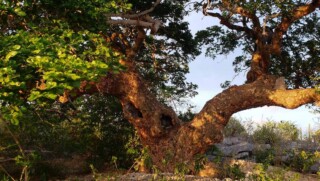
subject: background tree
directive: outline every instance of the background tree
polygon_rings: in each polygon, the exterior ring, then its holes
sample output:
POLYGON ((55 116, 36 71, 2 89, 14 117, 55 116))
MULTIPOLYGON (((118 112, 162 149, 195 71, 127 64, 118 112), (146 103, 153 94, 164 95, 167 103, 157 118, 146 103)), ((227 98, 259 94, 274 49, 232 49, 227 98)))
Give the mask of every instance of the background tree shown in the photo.
POLYGON ((67 105, 82 95, 97 93, 115 96, 121 104, 124 116, 136 129, 142 143, 148 150, 154 164, 162 171, 173 171, 178 167, 193 170, 195 155, 205 152, 209 146, 222 140, 222 131, 232 114, 242 110, 267 105, 295 108, 305 104, 320 101, 320 97, 315 88, 319 74, 319 42, 307 36, 315 36, 313 32, 319 29, 317 9, 320 5, 318 0, 308 2, 300 1, 231 1, 227 0, 217 1, 210 1, 204 6, 200 1, 196 7, 202 7, 205 14, 220 20, 221 27, 215 26, 198 33, 196 41, 203 45, 210 45, 207 54, 211 55, 228 53, 238 47, 242 47, 245 53, 235 61, 236 68, 249 67, 246 84, 239 86, 231 86, 207 102, 201 111, 189 122, 182 122, 170 106, 167 100, 193 94, 194 85, 185 83, 184 73, 188 71, 188 63, 198 52, 196 44, 182 19, 186 13, 184 5, 187 1, 156 0, 152 2, 148 1, 105 1, 101 0, 90 2, 72 0, 60 1, 42 0, 38 1, 4 1, 2 7, 1 50, 0 98, 5 103, 2 107, 2 114, 5 119, 17 124, 24 110, 28 110, 31 105, 42 105, 47 98, 67 105), (303 53, 297 51, 297 47, 305 47, 303 53), (308 65, 312 65, 308 72, 303 72, 308 65), (298 33, 304 27, 306 34, 298 33), (252 55, 250 59, 246 58, 248 54, 252 55))

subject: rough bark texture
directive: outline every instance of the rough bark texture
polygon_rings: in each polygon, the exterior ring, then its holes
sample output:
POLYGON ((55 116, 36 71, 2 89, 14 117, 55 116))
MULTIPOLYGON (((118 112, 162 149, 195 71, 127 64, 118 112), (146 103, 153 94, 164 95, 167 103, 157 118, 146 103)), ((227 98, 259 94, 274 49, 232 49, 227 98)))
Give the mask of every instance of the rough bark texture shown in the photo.
POLYGON ((320 6, 318 1, 314 1, 308 5, 298 7, 292 12, 292 16, 284 18, 275 31, 275 35, 272 38, 273 43, 269 45, 262 43, 262 28, 256 15, 244 11, 239 7, 232 10, 237 14, 252 19, 254 25, 256 29, 234 25, 217 13, 207 13, 208 15, 216 17, 221 20, 221 24, 226 26, 231 29, 245 32, 253 35, 256 40, 258 48, 253 54, 252 58, 251 71, 249 71, 247 84, 239 86, 233 86, 220 93, 206 103, 202 110, 198 113, 192 121, 183 124, 172 109, 158 102, 156 98, 148 89, 143 80, 135 69, 134 58, 145 36, 144 30, 140 27, 138 36, 133 46, 127 46, 126 59, 120 61, 123 65, 127 67, 127 71, 101 78, 100 82, 96 83, 83 82, 82 87, 78 92, 80 94, 96 91, 103 93, 115 95, 121 102, 125 116, 134 126, 138 132, 143 144, 148 147, 154 164, 162 171, 167 171, 172 172, 178 166, 182 164, 192 170, 194 165, 194 157, 198 154, 204 153, 208 147, 223 140, 222 131, 229 119, 233 114, 242 110, 263 106, 279 106, 292 109, 308 103, 320 101, 320 95, 316 93, 316 89, 308 89, 286 90, 284 85, 279 87, 279 79, 274 76, 268 75, 269 58, 271 53, 280 51, 282 35, 288 28, 291 23, 315 10, 315 8, 320 6), (87 84, 91 84, 91 89, 83 89, 89 85, 87 84))
POLYGON ((139 133, 142 143, 149 149, 153 162, 160 170, 172 172, 179 164, 183 164, 193 170, 194 156, 198 154, 203 153, 212 145, 222 140, 222 131, 229 119, 234 113, 251 108, 263 106, 279 106, 292 109, 304 104, 314 102, 320 100, 320 95, 316 93, 315 89, 305 89, 291 90, 275 89, 275 86, 277 78, 273 76, 264 76, 252 83, 239 86, 230 87, 207 102, 202 110, 191 122, 183 123, 179 120, 174 111, 158 102, 154 95, 150 93, 141 77, 133 71, 110 76, 106 78, 102 78, 100 82, 96 87, 100 92, 116 95, 121 101, 125 117, 132 123, 139 133))

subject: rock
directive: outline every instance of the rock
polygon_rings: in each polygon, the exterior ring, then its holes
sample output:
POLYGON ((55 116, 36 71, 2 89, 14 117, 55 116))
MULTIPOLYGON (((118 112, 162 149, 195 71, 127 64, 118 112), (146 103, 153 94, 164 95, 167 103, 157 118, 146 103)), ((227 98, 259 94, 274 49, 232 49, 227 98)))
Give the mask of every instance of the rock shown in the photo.
POLYGON ((309 171, 312 173, 316 173, 320 171, 320 160, 318 161, 310 167, 309 171))
POLYGON ((228 156, 230 157, 235 156, 239 153, 244 152, 252 152, 254 148, 254 145, 250 143, 246 142, 242 142, 240 143, 235 145, 227 146, 223 146, 217 145, 217 146, 223 154, 224 156, 228 156))
POLYGON ((168 173, 152 174, 131 173, 130 173, 117 178, 117 180, 122 181, 135 181, 139 180, 140 181, 159 180, 170 180, 174 181, 176 180, 195 181, 220 181, 220 179, 214 178, 202 177, 190 175, 177 175, 168 173))
POLYGON ((239 137, 227 137, 226 139, 225 137, 222 143, 224 145, 228 145, 228 146, 232 145, 239 144, 241 141, 239 137))
POLYGON ((248 152, 242 152, 238 154, 233 158, 237 159, 240 159, 249 157, 250 153, 248 152))
POLYGON ((254 150, 264 150, 271 149, 271 145, 269 144, 255 144, 254 146, 254 150))

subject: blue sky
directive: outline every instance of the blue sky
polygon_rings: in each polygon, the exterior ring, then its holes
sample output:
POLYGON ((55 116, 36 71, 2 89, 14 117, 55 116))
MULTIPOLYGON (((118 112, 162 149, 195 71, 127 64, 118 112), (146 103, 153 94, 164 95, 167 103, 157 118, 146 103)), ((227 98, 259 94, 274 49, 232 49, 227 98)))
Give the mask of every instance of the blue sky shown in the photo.
MULTIPOLYGON (((204 105, 207 101, 222 91, 220 84, 227 80, 233 80, 232 84, 240 85, 244 83, 246 71, 234 78, 235 74, 233 70, 232 63, 235 56, 241 53, 236 51, 234 53, 224 56, 219 56, 214 60, 208 57, 206 57, 202 54, 196 58, 197 59, 190 64, 190 72, 187 76, 187 81, 195 83, 199 86, 197 90, 199 94, 190 101, 196 106, 194 111, 198 112, 204 105)), ((257 123, 261 123, 270 120, 279 121, 284 120, 288 120, 293 122, 305 132, 310 124, 312 128, 316 128, 314 123, 320 118, 320 114, 313 114, 309 109, 302 107, 292 110, 272 106, 268 107, 263 107, 242 111, 233 115, 233 116, 245 121, 252 120, 257 123)), ((188 17, 185 20, 189 22, 193 35, 199 30, 201 30, 218 23, 218 21, 212 17, 206 17, 200 12, 198 13, 193 13, 188 17)))

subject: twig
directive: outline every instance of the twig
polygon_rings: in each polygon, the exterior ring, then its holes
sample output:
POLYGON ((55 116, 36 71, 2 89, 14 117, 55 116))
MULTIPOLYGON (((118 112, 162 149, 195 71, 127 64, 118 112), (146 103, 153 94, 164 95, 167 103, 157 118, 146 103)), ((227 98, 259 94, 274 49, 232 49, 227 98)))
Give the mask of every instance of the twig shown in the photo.
POLYGON ((137 18, 145 15, 153 11, 157 5, 158 6, 160 4, 161 0, 156 0, 156 1, 151 8, 148 9, 139 13, 135 14, 110 14, 106 16, 112 17, 116 17, 129 18, 127 19, 133 18, 137 18))
POLYGON ((16 180, 8 173, 8 171, 1 165, 0 164, 0 168, 8 177, 9 175, 10 179, 12 179, 14 181, 16 180))

